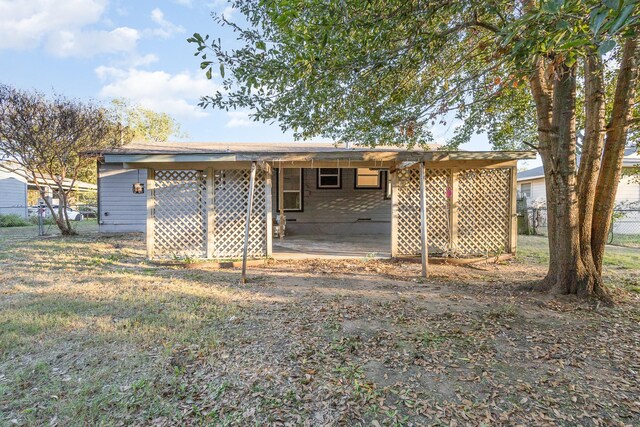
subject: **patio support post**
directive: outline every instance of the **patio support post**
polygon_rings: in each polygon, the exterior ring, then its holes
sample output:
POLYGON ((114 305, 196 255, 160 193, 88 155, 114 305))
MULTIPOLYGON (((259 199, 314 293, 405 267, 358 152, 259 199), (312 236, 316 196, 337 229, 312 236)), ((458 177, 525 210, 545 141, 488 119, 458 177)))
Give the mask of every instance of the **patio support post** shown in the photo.
POLYGON ((279 238, 282 242, 284 235, 284 223, 285 219, 284 212, 284 202, 283 193, 284 187, 284 170, 280 163, 278 170, 278 196, 279 222, 278 226, 279 238))
POLYGON ((510 205, 509 209, 510 215, 510 220, 508 221, 509 227, 509 252, 514 255, 516 255, 517 247, 517 216, 518 218, 517 209, 517 166, 511 166, 510 177, 510 200, 509 198, 510 205))
POLYGON ((272 239, 273 235, 272 204, 272 169, 269 164, 265 164, 265 170, 264 168, 265 178, 265 199, 266 221, 266 256, 269 257, 272 255, 272 239))
POLYGON ((246 283, 246 268, 247 262, 248 246, 250 231, 251 215, 252 211, 253 195, 255 183, 256 165, 256 161, 251 163, 249 188, 247 208, 244 243, 243 252, 241 284, 246 283))
POLYGON ((147 258, 151 260, 154 256, 154 230, 155 226, 154 222, 155 218, 155 170, 149 168, 147 171, 147 183, 146 187, 147 195, 147 210, 146 233, 146 240, 147 258))
POLYGON ((422 277, 428 277, 428 248, 426 216, 425 171, 425 162, 420 162, 420 218, 421 240, 421 250, 422 272, 422 277))

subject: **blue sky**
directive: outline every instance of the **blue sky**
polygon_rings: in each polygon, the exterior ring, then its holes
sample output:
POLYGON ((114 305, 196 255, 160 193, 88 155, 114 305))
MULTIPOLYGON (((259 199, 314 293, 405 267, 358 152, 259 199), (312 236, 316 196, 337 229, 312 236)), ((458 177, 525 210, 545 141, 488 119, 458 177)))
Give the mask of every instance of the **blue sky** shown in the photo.
MULTIPOLYGON (((282 133, 278 126, 251 122, 246 111, 229 112, 202 109, 196 105, 200 96, 214 93, 220 82, 220 75, 208 81, 199 67, 198 58, 193 57, 194 49, 185 39, 195 32, 221 38, 228 47, 235 43, 235 37, 229 29, 219 27, 211 17, 212 13, 223 14, 230 19, 241 19, 240 14, 223 0, 0 0, 0 81, 24 89, 37 89, 46 93, 58 92, 68 96, 107 102, 117 96, 157 111, 169 113, 180 122, 187 140, 195 141, 246 142, 276 142, 293 140, 290 133, 282 133)), ((462 149, 485 150, 491 149, 484 136, 478 136, 462 149)), ((454 127, 450 125, 433 129, 437 142, 451 135, 454 127)))

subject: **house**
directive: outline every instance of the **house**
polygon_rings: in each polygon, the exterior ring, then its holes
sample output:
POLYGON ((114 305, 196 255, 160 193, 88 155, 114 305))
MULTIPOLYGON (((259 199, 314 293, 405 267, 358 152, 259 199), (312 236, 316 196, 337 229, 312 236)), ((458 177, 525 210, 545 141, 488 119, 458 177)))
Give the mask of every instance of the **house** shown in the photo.
MULTIPOLYGON (((535 158, 534 152, 452 152, 417 149, 344 147, 326 143, 254 144, 184 143, 134 143, 124 147, 99 153, 99 223, 102 232, 145 231, 148 258, 161 258, 181 256, 220 259, 237 259, 245 255, 256 258, 275 255, 290 240, 305 243, 322 242, 338 254, 340 243, 347 241, 369 254, 367 244, 385 245, 391 256, 446 256, 464 257, 514 253, 516 249, 516 160, 535 158)), ((304 244, 296 250, 305 251, 304 244)))
POLYGON ((0 164, 0 215, 14 214, 26 218, 27 216, 27 180, 18 168, 6 161, 0 164))
MULTIPOLYGON (((623 160, 623 175, 620 180, 616 195, 616 204, 620 206, 627 206, 633 203, 639 203, 638 209, 640 209, 640 180, 638 176, 632 176, 631 172, 636 170, 640 164, 640 156, 637 151, 636 146, 626 149, 623 160)), ((536 205, 544 206, 546 201, 546 191, 543 166, 540 166, 529 170, 518 172, 517 180, 518 182, 518 195, 526 197, 529 206, 536 205)))
MULTIPOLYGON (((37 204, 40 197, 40 193, 34 180, 29 178, 27 173, 23 169, 16 165, 5 160, 0 166, 0 215, 9 214, 16 214, 26 218, 28 215, 28 207, 37 204)), ((66 189, 72 188, 74 193, 88 193, 97 191, 97 185, 77 180, 65 179, 63 182, 63 188, 66 189)), ((57 203, 55 196, 56 183, 50 176, 45 174, 38 181, 41 188, 44 187, 48 196, 53 198, 53 204, 57 203)))

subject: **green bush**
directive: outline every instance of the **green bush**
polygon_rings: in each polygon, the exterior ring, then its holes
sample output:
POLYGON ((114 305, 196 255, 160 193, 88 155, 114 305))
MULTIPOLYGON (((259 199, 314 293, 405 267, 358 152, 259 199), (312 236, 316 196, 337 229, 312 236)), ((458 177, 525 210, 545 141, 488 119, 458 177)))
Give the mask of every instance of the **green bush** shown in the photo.
POLYGON ((8 214, 6 215, 0 215, 0 227, 18 227, 27 226, 31 225, 28 220, 18 215, 14 214, 8 214))
MULTIPOLYGON (((46 216, 44 219, 44 225, 51 225, 55 224, 55 223, 54 219, 50 216, 46 216)), ((33 216, 29 218, 30 223, 34 225, 38 225, 38 216, 33 216)))

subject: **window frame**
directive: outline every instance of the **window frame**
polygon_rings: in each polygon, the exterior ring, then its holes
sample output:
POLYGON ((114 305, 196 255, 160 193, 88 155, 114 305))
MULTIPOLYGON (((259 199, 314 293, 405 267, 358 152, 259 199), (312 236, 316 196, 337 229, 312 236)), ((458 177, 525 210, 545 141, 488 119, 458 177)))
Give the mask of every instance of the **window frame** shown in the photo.
POLYGON ((530 182, 526 183, 521 183, 520 186, 520 195, 523 196, 527 198, 531 198, 532 194, 532 183, 530 182), (523 188, 525 185, 528 186, 528 195, 525 195, 525 191, 523 188))
MULTIPOLYGON (((300 193, 300 209, 291 209, 283 208, 284 212, 304 212, 304 168, 282 168, 283 173, 288 169, 300 169, 300 186, 298 191, 292 190, 282 190, 284 196, 284 193, 300 193)), ((276 172, 276 212, 279 212, 279 199, 280 195, 279 182, 280 182, 278 174, 280 173, 280 169, 277 169, 276 172)))
POLYGON ((390 172, 391 171, 387 170, 383 172, 385 172, 384 193, 384 200, 388 200, 392 198, 392 189, 390 176, 390 172))
POLYGON ((320 190, 329 190, 342 189, 342 168, 316 168, 316 188, 320 190), (337 181, 338 181, 337 185, 331 185, 329 186, 325 185, 321 185, 321 176, 337 176, 337 181), (322 173, 321 170, 323 169, 337 169, 339 173, 335 174, 331 173, 332 174, 322 173))
MULTIPOLYGON (((382 170, 376 170, 378 178, 378 185, 374 187, 375 186, 358 186, 358 170, 360 169, 364 169, 373 170, 370 168, 355 168, 354 171, 354 189, 359 190, 381 190, 383 187, 382 176, 382 170)), ((369 175, 372 176, 374 175, 369 175)))

